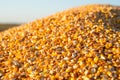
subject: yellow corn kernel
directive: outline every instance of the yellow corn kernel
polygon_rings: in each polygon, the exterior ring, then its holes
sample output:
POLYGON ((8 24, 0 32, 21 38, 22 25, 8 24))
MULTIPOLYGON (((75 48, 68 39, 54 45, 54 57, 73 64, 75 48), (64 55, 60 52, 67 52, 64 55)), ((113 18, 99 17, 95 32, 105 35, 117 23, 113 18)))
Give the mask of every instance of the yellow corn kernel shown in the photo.
POLYGON ((97 56, 94 58, 94 62, 97 63, 99 58, 97 56))
POLYGON ((75 78, 70 78, 70 80, 75 80, 75 78))
POLYGON ((106 43, 105 47, 108 48, 110 48, 112 45, 112 43, 106 43))
POLYGON ((109 71, 108 70, 107 75, 111 76, 113 74, 109 71))
POLYGON ((68 67, 66 70, 66 72, 71 72, 72 71, 72 67, 68 67))

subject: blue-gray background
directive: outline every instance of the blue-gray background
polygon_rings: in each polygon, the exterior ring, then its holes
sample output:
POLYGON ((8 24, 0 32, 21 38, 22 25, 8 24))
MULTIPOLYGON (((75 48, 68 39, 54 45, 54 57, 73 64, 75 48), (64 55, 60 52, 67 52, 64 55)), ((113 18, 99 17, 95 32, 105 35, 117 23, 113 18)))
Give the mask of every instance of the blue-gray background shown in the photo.
POLYGON ((120 3, 120 0, 0 0, 0 23, 24 23, 33 21, 33 20, 41 18, 52 14, 57 12, 62 11, 66 9, 69 9, 70 8, 79 6, 89 4, 105 4, 118 5, 119 7, 120 3))

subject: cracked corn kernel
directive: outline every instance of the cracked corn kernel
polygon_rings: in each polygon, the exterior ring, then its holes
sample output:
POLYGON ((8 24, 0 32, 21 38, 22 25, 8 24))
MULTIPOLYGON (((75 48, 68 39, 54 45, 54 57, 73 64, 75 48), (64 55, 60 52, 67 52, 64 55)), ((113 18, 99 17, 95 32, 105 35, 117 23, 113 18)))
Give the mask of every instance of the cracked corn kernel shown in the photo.
POLYGON ((120 10, 119 6, 103 5, 87 5, 81 7, 75 8, 41 19, 22 26, 10 29, 3 32, 0 32, 0 80, 70 80, 104 80, 115 80, 113 79, 119 80, 120 78, 120 57, 119 59, 120 51, 120 23, 119 25, 120 19, 120 10))

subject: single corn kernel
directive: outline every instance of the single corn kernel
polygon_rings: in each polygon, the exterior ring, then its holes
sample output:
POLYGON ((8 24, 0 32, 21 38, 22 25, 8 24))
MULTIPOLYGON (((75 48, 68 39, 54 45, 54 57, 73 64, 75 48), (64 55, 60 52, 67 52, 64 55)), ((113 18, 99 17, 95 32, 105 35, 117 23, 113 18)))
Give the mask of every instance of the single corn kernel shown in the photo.
POLYGON ((98 62, 98 58, 97 55, 94 59, 94 62, 97 63, 98 62))
POLYGON ((112 43, 106 43, 105 47, 108 49, 109 48, 112 46, 112 43))
POLYGON ((71 72, 72 71, 72 67, 68 67, 66 70, 66 72, 71 72))

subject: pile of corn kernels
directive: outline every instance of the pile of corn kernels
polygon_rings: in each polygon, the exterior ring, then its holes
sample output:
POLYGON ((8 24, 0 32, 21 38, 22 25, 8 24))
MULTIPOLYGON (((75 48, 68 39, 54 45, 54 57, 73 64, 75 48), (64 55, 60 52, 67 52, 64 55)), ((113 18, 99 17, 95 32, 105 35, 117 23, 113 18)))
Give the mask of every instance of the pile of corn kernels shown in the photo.
POLYGON ((19 26, 20 27, 13 28, 0 33, 0 80, 120 80, 120 7, 118 6, 104 5, 85 5, 87 6, 83 6, 75 8, 74 8, 61 12, 55 14, 27 24, 19 26))

